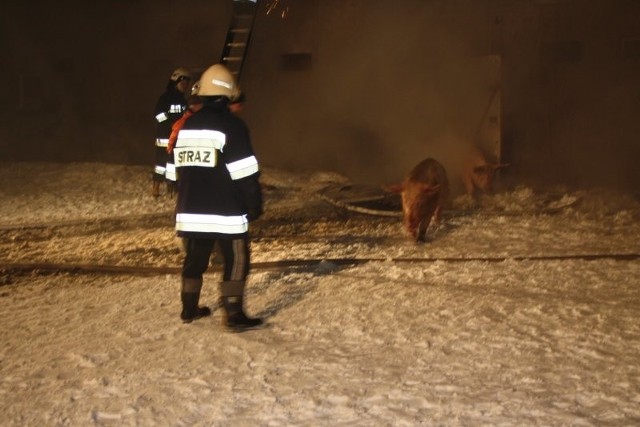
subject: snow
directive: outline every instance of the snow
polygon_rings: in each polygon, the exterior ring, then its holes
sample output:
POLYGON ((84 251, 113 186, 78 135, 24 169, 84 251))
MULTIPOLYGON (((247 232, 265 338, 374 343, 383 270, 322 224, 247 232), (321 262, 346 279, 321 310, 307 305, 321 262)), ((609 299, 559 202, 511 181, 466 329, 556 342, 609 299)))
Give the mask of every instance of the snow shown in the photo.
POLYGON ((217 305, 219 270, 207 272, 201 302, 215 308, 213 316, 188 324, 180 323, 179 276, 181 249, 172 227, 173 198, 152 199, 149 167, 99 164, 5 163, 0 170, 0 265, 0 411, 3 426, 84 425, 258 426, 373 425, 518 425, 627 426, 640 424, 640 206, 636 196, 602 189, 538 191, 523 186, 483 199, 481 207, 471 208, 470 198, 458 197, 428 243, 416 245, 403 234, 399 217, 358 214, 337 208, 317 196, 324 187, 349 185, 345 178, 330 172, 294 173, 266 168, 263 173, 266 214, 252 226, 253 269, 247 287, 247 312, 266 318, 268 328, 233 335, 222 328, 217 305))

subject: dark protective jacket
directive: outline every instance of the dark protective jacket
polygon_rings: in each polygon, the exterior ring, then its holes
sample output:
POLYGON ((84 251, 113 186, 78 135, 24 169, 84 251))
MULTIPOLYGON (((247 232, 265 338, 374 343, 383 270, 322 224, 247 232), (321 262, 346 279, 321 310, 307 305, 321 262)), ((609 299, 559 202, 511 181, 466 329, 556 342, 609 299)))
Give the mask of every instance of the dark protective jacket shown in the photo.
POLYGON ((187 119, 179 134, 174 150, 175 163, 179 176, 176 215, 176 228, 178 236, 193 238, 241 238, 247 233, 249 221, 256 219, 262 214, 262 195, 259 180, 259 166, 253 151, 247 126, 241 119, 229 111, 227 97, 205 98, 203 108, 187 119))
POLYGON ((155 110, 156 126, 156 146, 161 147, 167 147, 173 123, 181 117, 187 107, 186 100, 182 92, 177 89, 174 82, 169 82, 166 90, 159 98, 156 104, 155 110))

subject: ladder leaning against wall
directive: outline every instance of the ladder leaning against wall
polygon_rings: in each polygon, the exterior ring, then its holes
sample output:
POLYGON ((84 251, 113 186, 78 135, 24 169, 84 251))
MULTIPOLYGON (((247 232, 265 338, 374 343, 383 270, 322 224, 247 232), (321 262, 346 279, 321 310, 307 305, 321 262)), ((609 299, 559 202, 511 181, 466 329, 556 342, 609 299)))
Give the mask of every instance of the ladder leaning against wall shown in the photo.
POLYGON ((238 82, 247 53, 257 10, 257 0, 233 0, 232 16, 225 42, 220 59, 220 63, 224 64, 235 76, 238 82))

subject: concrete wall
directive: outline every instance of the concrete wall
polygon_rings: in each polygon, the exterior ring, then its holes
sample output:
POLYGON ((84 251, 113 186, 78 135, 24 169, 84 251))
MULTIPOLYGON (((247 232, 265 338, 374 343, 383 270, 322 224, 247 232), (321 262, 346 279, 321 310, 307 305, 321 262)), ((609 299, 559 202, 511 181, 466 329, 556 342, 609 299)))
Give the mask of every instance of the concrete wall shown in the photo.
MULTIPOLYGON (((640 130, 640 30, 637 25, 640 3, 633 0, 280 0, 262 1, 241 83, 249 98, 245 113, 259 158, 264 165, 297 169, 335 169, 358 182, 381 183, 398 180, 419 159, 430 156, 441 159, 452 175, 457 151, 475 137, 495 85, 495 72, 482 61, 487 54, 499 55, 503 137, 502 158, 512 164, 503 177, 504 185, 537 184, 601 185, 635 189, 639 188, 640 130)), ((0 47, 6 64, 0 70, 4 84, 0 90, 0 156, 4 159, 91 160, 126 163, 151 163, 153 131, 152 109, 172 69, 182 65, 201 70, 218 59, 231 14, 231 0, 162 0, 71 2, 32 2, 4 2, 0 8, 0 47)))

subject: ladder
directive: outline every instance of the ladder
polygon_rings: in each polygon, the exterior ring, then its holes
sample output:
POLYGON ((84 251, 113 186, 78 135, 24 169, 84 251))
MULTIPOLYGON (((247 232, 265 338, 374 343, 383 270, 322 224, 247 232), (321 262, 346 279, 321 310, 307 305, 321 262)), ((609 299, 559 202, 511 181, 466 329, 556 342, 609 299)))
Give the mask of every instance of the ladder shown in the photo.
POLYGON ((220 63, 224 64, 234 75, 238 82, 242 69, 243 63, 246 57, 248 49, 254 21, 256 16, 257 8, 257 0, 233 0, 233 5, 231 22, 228 30, 224 46, 220 59, 220 63))

